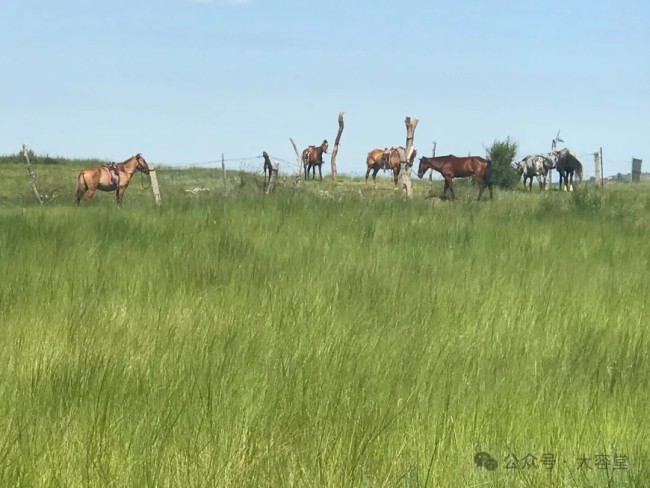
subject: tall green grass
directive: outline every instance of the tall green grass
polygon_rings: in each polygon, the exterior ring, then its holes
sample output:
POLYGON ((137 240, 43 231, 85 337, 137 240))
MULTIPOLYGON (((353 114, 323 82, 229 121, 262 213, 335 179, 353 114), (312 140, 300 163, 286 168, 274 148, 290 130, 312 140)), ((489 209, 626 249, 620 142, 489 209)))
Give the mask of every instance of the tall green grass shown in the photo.
POLYGON ((648 413, 650 378, 646 334, 649 295, 648 196, 617 193, 532 194, 500 193, 494 202, 474 203, 474 189, 462 189, 465 198, 451 204, 422 200, 405 202, 395 195, 379 200, 373 191, 351 181, 345 193, 330 185, 309 183, 301 192, 281 187, 275 195, 195 196, 178 189, 161 209, 135 205, 146 191, 131 187, 120 210, 106 194, 87 207, 0 208, 0 486, 265 486, 400 487, 523 486, 649 486, 648 413), (627 456, 627 470, 596 469, 597 454, 627 456), (521 458, 530 453, 537 457, 537 469, 507 469, 508 454, 521 458), (488 451, 500 465, 494 472, 475 467, 473 457, 478 451, 488 451), (556 466, 547 470, 540 462, 545 452, 555 454, 556 466), (578 469, 577 457, 589 456, 591 469, 578 469))

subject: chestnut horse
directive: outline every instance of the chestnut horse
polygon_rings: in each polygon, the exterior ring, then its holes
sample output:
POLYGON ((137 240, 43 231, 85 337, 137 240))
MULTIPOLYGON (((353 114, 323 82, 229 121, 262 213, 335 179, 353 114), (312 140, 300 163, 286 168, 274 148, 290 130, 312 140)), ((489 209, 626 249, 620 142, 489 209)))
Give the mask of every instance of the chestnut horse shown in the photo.
POLYGON ((493 198, 492 181, 492 166, 490 161, 478 156, 458 157, 451 155, 436 157, 421 157, 417 176, 421 179, 429 168, 441 173, 445 180, 445 184, 443 194, 444 199, 448 188, 450 191, 453 200, 455 196, 452 184, 453 178, 474 176, 479 186, 478 200, 480 200, 485 187, 489 188, 491 200, 493 198))
POLYGON ((322 179, 321 167, 323 163, 322 154, 327 153, 328 145, 327 140, 324 140, 320 146, 310 146, 302 151, 302 162, 304 166, 305 174, 305 179, 308 179, 309 175, 309 170, 313 168, 313 175, 312 179, 315 179, 315 168, 318 167, 320 180, 322 179))
POLYGON ((149 168, 147 163, 140 153, 121 163, 105 164, 100 166, 90 167, 79 173, 77 180, 76 204, 80 203, 83 196, 88 203, 92 198, 96 190, 107 191, 116 191, 116 199, 118 204, 121 204, 124 193, 133 175, 136 171, 141 171, 142 173, 149 174, 149 168))
MULTIPOLYGON (((376 176, 380 169, 389 169, 393 171, 393 178, 395 189, 397 189, 398 183, 398 178, 400 170, 400 158, 398 148, 392 147, 389 149, 374 149, 369 152, 367 156, 367 170, 365 178, 367 183, 370 172, 373 171, 372 175, 374 187, 376 187, 376 176)), ((412 164, 417 154, 417 150, 414 148, 408 161, 412 164)), ((401 147, 399 148, 405 151, 405 148, 401 147)))

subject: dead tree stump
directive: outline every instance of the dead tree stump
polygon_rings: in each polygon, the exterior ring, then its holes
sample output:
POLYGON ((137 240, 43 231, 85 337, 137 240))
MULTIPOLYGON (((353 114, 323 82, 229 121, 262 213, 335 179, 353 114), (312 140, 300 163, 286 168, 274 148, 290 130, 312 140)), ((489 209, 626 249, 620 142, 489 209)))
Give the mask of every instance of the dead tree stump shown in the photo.
POLYGON ((344 112, 340 112, 338 118, 338 130, 334 145, 331 158, 331 165, 332 179, 335 180, 337 179, 337 175, 336 160, 340 141, 341 137, 344 127, 344 122, 343 118, 344 112))
POLYGON ((22 152, 24 156, 29 176, 29 181, 31 188, 33 194, 39 204, 41 205, 43 204, 43 200, 38 191, 36 186, 35 179, 35 175, 32 168, 29 158, 28 149, 25 143, 22 146, 22 152))
POLYGON ((413 195, 412 186, 410 175, 412 163, 410 161, 411 156, 413 149, 414 133, 419 121, 417 118, 407 116, 405 121, 407 132, 405 155, 404 159, 400 158, 400 171, 399 175, 400 183, 400 187, 404 190, 407 197, 411 199, 413 195))
POLYGON ((279 169, 279 163, 276 162, 272 164, 271 173, 269 179, 268 185, 266 189, 265 194, 269 194, 270 193, 274 190, 276 183, 278 175, 279 169))

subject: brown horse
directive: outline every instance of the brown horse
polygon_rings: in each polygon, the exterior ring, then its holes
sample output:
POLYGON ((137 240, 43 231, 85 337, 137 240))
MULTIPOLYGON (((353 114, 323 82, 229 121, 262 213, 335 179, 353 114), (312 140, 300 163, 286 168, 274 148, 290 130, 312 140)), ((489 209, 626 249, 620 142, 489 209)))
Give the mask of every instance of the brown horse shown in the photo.
POLYGON ((79 173, 77 180, 76 203, 79 204, 84 195, 86 203, 90 201, 96 190, 107 191, 116 191, 116 199, 118 204, 122 203, 122 198, 131 178, 137 170, 149 175, 149 168, 147 163, 140 153, 121 163, 104 164, 104 165, 87 168, 79 173))
POLYGON ((309 179, 309 170, 313 168, 313 175, 312 179, 315 179, 315 168, 318 167, 320 180, 322 179, 321 167, 323 163, 322 154, 327 153, 328 145, 327 140, 324 140, 320 146, 310 146, 302 151, 302 162, 304 166, 305 175, 305 179, 309 179))
MULTIPOLYGON (((369 152, 367 156, 367 170, 365 178, 367 183, 370 172, 373 171, 372 177, 374 186, 376 187, 376 176, 380 169, 389 169, 393 171, 393 178, 395 189, 397 189, 399 172, 400 172, 400 158, 398 148, 392 147, 389 149, 374 149, 369 152)), ((408 161, 412 164, 417 154, 417 150, 414 148, 408 161)), ((405 150, 405 148, 401 147, 399 149, 405 150)))
POLYGON ((450 191, 453 200, 455 196, 452 184, 453 178, 474 176, 479 186, 478 200, 480 200, 485 187, 489 188, 491 200, 493 198, 492 181, 492 166, 490 161, 478 156, 458 157, 451 155, 436 157, 421 157, 417 176, 421 179, 429 168, 441 173, 445 180, 445 184, 443 194, 444 199, 448 188, 450 191))

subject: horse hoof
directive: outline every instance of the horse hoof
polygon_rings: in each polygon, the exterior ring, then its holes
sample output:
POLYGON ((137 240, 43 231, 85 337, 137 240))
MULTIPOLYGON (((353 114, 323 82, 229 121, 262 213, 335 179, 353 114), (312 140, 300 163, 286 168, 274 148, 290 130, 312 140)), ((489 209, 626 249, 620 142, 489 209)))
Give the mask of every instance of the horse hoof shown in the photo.
POLYGON ((573 186, 571 186, 573 185, 569 186, 569 191, 572 192, 573 192, 573 186))
POLYGON ((565 186, 563 186, 562 189, 563 191, 567 191, 567 187, 565 186))

